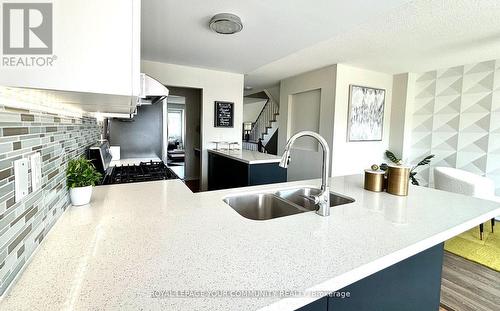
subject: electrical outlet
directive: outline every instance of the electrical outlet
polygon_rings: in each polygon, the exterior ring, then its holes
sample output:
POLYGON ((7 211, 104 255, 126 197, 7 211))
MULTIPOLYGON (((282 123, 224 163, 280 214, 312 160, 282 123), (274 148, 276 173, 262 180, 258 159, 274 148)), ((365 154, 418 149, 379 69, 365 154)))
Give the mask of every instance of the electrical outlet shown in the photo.
POLYGON ((40 153, 36 153, 30 156, 31 167, 31 171, 32 191, 34 192, 40 189, 41 187, 42 182, 41 173, 41 157, 40 153))
POLYGON ((28 163, 29 163, 28 159, 19 159, 14 162, 15 187, 15 201, 18 202, 24 197, 28 194, 28 181, 29 177, 28 170, 28 163))

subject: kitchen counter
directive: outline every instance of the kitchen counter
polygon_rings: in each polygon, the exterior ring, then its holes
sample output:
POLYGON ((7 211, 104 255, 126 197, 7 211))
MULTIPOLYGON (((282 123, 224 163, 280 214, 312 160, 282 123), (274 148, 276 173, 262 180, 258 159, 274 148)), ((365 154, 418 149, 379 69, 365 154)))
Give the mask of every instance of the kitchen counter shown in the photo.
POLYGON ((281 156, 273 155, 271 154, 261 153, 257 151, 243 150, 221 150, 209 149, 208 152, 209 152, 223 156, 232 159, 249 164, 275 163, 279 163, 281 159, 281 156))
POLYGON ((321 291, 333 292, 427 249, 500 214, 500 204, 412 185, 408 198, 362 190, 363 176, 332 177, 332 191, 354 198, 354 203, 333 207, 329 217, 321 217, 311 212, 263 221, 255 221, 244 218, 221 200, 227 195, 244 192, 265 191, 308 185, 319 186, 320 180, 314 180, 199 193, 193 193, 179 180, 103 186, 95 188, 91 206, 68 208, 51 230, 25 270, 0 304, 2 310, 68 309, 73 310, 105 309, 190 310, 294 310, 320 297, 289 298, 280 296, 269 296, 258 298, 165 298, 169 291, 188 291, 176 294, 202 295, 204 291, 259 290, 277 291, 281 290, 314 292, 321 291))

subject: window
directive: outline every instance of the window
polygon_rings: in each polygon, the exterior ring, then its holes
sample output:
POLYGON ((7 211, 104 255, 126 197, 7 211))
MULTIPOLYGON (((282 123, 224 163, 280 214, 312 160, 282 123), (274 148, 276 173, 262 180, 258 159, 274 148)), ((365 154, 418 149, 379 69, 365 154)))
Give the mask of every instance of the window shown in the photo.
POLYGON ((168 137, 169 141, 173 141, 177 140, 181 144, 183 144, 184 138, 184 111, 180 109, 168 109, 168 137))

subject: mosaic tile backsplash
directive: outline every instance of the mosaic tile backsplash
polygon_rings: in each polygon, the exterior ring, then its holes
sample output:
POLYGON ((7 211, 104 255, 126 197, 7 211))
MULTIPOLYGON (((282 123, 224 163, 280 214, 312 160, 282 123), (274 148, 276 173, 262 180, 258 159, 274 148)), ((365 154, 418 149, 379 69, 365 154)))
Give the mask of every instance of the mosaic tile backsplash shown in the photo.
POLYGON ((0 101, 0 295, 2 295, 54 224, 70 203, 66 182, 65 171, 68 160, 85 154, 85 150, 99 139, 99 128, 95 118, 83 116, 67 116, 40 111, 14 108, 4 105, 0 101), (38 152, 42 158, 42 188, 34 193, 30 187, 29 194, 19 202, 15 202, 15 190, 13 162, 18 159, 27 157, 38 152))

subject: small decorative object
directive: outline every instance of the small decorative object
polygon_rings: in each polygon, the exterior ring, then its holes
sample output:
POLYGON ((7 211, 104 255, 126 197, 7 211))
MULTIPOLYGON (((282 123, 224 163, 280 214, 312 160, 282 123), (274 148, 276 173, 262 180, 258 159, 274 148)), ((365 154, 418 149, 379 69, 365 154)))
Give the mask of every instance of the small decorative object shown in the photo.
POLYGON ((385 163, 381 163, 383 164, 380 164, 380 170, 385 171, 387 171, 388 167, 389 166, 385 163))
POLYGON ((218 150, 220 150, 219 147, 220 144, 224 142, 218 141, 211 141, 211 143, 215 144, 215 148, 213 149, 218 150))
POLYGON ((101 179, 102 175, 98 172, 90 161, 82 157, 81 158, 75 159, 69 161, 66 173, 67 179, 67 185, 70 190, 70 198, 73 205, 78 206, 88 204, 90 201, 92 193, 92 187, 101 179))
POLYGON ((382 141, 385 97, 385 90, 354 85, 350 85, 349 111, 348 122, 348 141, 352 142, 359 141, 382 141))
MULTIPOLYGON (((418 186, 420 185, 418 180, 416 177, 417 173, 416 169, 421 166, 429 165, 431 161, 435 156, 435 155, 430 154, 432 155, 427 156, 424 158, 414 166, 411 169, 409 174, 409 178, 411 181, 413 185, 417 185, 418 186)), ((386 150, 385 154, 387 158, 397 165, 402 165, 402 160, 397 157, 394 153, 388 150, 386 150)))
POLYGON ((237 142, 229 142, 228 145, 228 149, 229 151, 234 150, 240 150, 239 147, 239 143, 237 142), (232 147, 233 145, 237 147, 233 148, 232 147))
POLYGON ((384 190, 384 185, 385 173, 384 171, 376 170, 365 170, 364 185, 364 189, 369 190, 369 191, 380 192, 384 190))
POLYGON ((379 165, 375 164, 374 163, 371 167, 372 170, 375 171, 379 170, 379 165))
POLYGON ((251 133, 253 123, 251 122, 245 122, 243 123, 244 135, 244 139, 245 141, 249 141, 250 137, 250 131, 251 133))
POLYGON ((234 126, 234 103, 230 102, 217 101, 215 102, 214 115, 214 127, 218 127, 233 128, 234 126))
POLYGON ((410 167, 401 165, 389 165, 387 173, 387 192, 391 194, 402 196, 408 196, 408 189, 410 173, 410 167))

